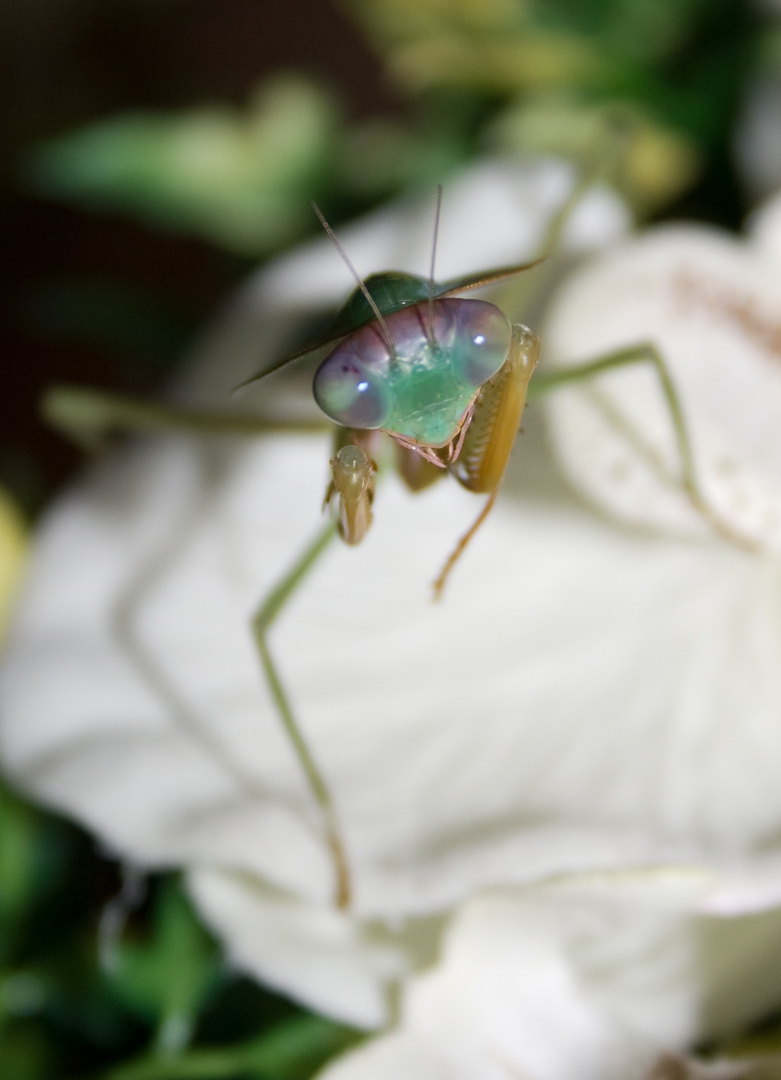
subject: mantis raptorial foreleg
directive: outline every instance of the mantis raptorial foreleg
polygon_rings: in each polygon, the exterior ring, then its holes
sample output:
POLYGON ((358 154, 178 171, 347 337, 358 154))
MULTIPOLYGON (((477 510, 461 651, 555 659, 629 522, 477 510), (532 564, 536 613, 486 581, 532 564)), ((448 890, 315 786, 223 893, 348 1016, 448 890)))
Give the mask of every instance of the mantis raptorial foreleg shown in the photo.
POLYGON ((506 362, 497 374, 482 387, 474 404, 472 419, 463 441, 462 451, 457 462, 451 466, 451 471, 462 486, 476 494, 487 494, 488 498, 477 518, 458 542, 432 586, 435 601, 440 598, 452 570, 466 548, 493 508, 520 425, 529 386, 539 358, 540 339, 526 327, 519 324, 512 328, 512 343, 506 362))
POLYGON ((530 385, 528 397, 532 400, 548 392, 619 368, 637 364, 650 364, 657 375, 668 410, 675 437, 681 470, 680 481, 695 510, 708 522, 715 532, 734 545, 753 550, 755 545, 746 537, 736 532, 709 505, 703 495, 697 477, 693 453, 679 397, 666 364, 658 348, 652 343, 641 343, 636 345, 620 349, 590 361, 557 370, 539 372, 530 385))

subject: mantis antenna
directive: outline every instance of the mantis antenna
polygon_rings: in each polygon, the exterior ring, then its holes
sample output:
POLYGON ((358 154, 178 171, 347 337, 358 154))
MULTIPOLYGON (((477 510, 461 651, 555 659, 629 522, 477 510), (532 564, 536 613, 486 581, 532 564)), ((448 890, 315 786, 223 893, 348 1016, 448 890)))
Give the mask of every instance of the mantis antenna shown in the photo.
POLYGON ((433 317, 435 274, 435 267, 442 194, 443 189, 441 184, 437 184, 433 236, 428 289, 428 305, 427 336, 432 347, 435 343, 433 332, 433 317))
POLYGON ((317 216, 323 228, 369 304, 380 325, 389 348, 390 355, 396 360, 395 345, 387 325, 380 310, 362 279, 361 279, 337 237, 316 203, 312 201, 310 205, 317 216))

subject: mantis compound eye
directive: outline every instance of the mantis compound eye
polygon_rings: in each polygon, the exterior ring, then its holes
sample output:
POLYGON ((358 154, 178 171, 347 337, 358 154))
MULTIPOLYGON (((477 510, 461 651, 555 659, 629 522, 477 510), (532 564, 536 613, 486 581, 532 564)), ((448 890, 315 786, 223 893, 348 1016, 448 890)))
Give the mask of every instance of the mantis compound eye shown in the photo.
POLYGON ((510 320, 500 309, 489 303, 471 300, 451 302, 448 307, 451 325, 441 339, 437 337, 438 343, 448 351, 453 370, 471 386, 478 388, 488 381, 501 368, 509 353, 512 335, 510 320))
POLYGON ((325 360, 316 373, 313 386, 315 400, 324 413, 337 423, 345 427, 360 429, 375 429, 383 427, 388 420, 391 410, 388 390, 382 375, 371 371, 354 355, 351 339, 348 339, 325 360))

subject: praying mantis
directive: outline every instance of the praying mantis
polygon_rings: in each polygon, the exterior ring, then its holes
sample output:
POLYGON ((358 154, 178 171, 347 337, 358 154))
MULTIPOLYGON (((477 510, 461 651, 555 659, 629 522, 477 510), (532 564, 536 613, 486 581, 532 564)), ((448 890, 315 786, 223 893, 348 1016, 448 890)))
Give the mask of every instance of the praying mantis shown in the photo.
MULTIPOLYGON (((388 436, 393 442, 401 475, 413 491, 448 474, 469 491, 486 497, 474 524, 460 539, 434 583, 435 598, 441 596, 452 569, 494 506, 527 400, 560 386, 634 363, 652 364, 667 404, 679 451, 681 483, 695 507, 718 527, 700 493, 682 409, 664 361, 652 344, 633 346, 567 369, 534 374, 540 351, 539 337, 486 301, 461 298, 460 294, 530 270, 538 261, 480 273, 440 284, 435 281, 435 238, 428 279, 391 271, 362 280, 352 271, 358 286, 336 318, 330 335, 313 346, 269 365, 249 382, 261 379, 319 346, 337 342, 314 376, 314 397, 338 429, 324 504, 330 508, 329 520, 262 601, 251 619, 251 630, 269 689, 320 816, 334 874, 333 899, 337 908, 349 908, 353 891, 349 856, 332 792, 303 733, 269 647, 269 634, 293 594, 336 535, 350 545, 362 543, 372 523, 378 444, 388 436)), ((180 412, 83 391, 59 390, 48 396, 44 410, 61 428, 94 435, 113 427, 153 429, 176 427, 205 432, 224 430, 260 435, 274 426, 241 419, 180 412)))

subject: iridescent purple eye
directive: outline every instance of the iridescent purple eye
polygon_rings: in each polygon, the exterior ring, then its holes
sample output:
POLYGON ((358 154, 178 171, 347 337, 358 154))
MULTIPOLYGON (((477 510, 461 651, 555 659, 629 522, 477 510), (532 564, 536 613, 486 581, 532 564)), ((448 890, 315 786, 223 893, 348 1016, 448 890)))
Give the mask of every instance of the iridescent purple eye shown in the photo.
POLYGON ((458 302, 451 310, 453 320, 452 337, 450 342, 452 362, 467 382, 476 388, 481 386, 495 374, 507 359, 511 347, 512 331, 510 321, 499 308, 487 302, 470 300, 458 302))
POLYGON ((360 429, 374 429, 383 427, 388 418, 390 410, 387 390, 381 377, 367 369, 365 365, 355 358, 349 339, 326 358, 316 373, 313 386, 315 400, 326 415, 342 426, 360 429))

